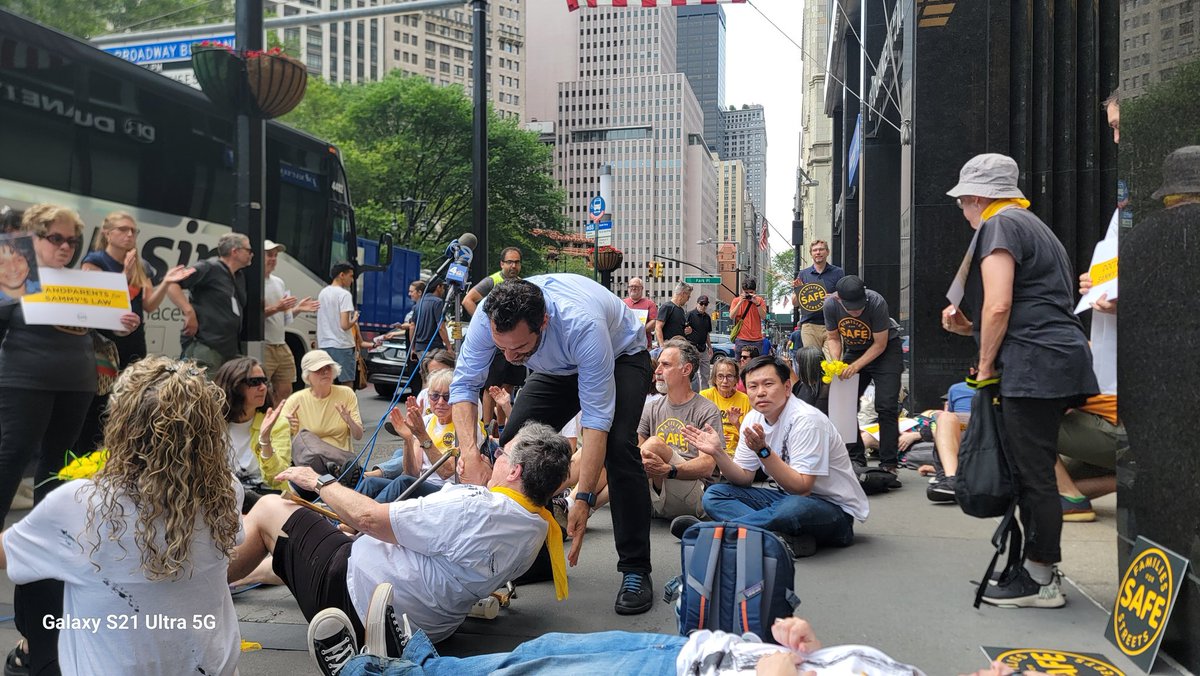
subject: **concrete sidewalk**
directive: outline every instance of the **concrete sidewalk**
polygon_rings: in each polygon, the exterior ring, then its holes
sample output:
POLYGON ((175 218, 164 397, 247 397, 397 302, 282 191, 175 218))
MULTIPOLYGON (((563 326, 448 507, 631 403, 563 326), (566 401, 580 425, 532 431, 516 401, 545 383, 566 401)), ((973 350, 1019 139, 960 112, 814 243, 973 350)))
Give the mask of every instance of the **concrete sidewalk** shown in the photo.
MULTIPOLYGON (((979 579, 991 554, 987 541, 996 523, 965 517, 955 506, 929 504, 924 495, 925 480, 906 470, 903 489, 871 498, 871 519, 857 529, 857 544, 847 549, 823 550, 813 557, 797 561, 796 590, 803 602, 798 613, 811 621, 824 644, 859 643, 876 646, 897 659, 917 665, 932 675, 963 673, 986 666, 980 645, 1020 648, 1046 648, 1103 654, 1129 674, 1139 671, 1102 638, 1117 584, 1115 498, 1111 496, 1096 502, 1098 521, 1087 524, 1064 524, 1064 571, 1068 606, 1055 610, 972 608, 973 579, 979 579)), ((618 580, 608 509, 599 511, 591 521, 580 566, 571 570, 571 596, 566 602, 555 602, 551 583, 522 587, 511 607, 493 621, 468 620, 456 635, 438 647, 444 654, 463 655, 509 650, 519 643, 549 631, 588 632, 614 629, 675 633, 672 609, 659 601, 649 614, 622 618, 611 611, 618 580)), ((259 588, 235 597, 243 639, 263 644, 263 650, 243 654, 241 674, 291 675, 316 673, 305 644, 306 624, 285 588, 259 588)), ((653 525, 654 582, 657 590, 679 570, 678 546, 662 521, 653 525)), ((0 615, 11 615, 12 586, 5 578, 0 586, 0 615)), ((18 637, 9 620, 0 625, 0 648, 12 645, 18 637)), ((1177 673, 1161 660, 1154 673, 1177 673)))

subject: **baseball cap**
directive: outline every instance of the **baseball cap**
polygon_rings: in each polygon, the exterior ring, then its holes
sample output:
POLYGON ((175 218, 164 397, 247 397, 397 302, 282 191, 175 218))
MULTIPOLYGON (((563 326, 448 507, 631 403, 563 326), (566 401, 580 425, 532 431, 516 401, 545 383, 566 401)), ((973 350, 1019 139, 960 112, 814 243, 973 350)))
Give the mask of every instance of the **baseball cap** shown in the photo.
POLYGON ((701 295, 697 300, 697 304, 706 304, 710 302, 709 295, 701 295))
POLYGON ((848 310, 861 310, 867 305, 865 284, 861 278, 855 275, 847 275, 836 283, 836 292, 843 307, 848 310))
POLYGON ((263 251, 266 252, 278 250, 280 252, 286 252, 286 247, 282 244, 276 243, 268 239, 264 239, 263 251))

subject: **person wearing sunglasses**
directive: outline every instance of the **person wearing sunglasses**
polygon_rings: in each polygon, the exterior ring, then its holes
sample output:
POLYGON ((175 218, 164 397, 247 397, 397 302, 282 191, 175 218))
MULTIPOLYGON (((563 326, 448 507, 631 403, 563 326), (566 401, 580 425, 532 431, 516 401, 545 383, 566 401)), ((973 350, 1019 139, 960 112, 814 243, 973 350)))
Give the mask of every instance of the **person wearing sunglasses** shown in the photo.
POLYGON ((253 357, 238 357, 222 365, 213 378, 213 382, 225 392, 224 417, 228 427, 231 455, 234 461, 234 472, 247 492, 242 507, 242 514, 248 512, 259 496, 284 491, 286 484, 275 481, 275 476, 291 465, 290 435, 286 424, 276 424, 286 400, 273 405, 270 383, 261 364, 253 357))
POLYGON ((191 266, 195 273, 177 282, 168 283, 167 295, 184 315, 184 325, 181 334, 183 358, 195 360, 208 368, 212 374, 225 362, 241 354, 242 350, 239 338, 246 306, 246 282, 244 270, 250 265, 254 254, 247 235, 229 232, 224 234, 218 239, 216 255, 196 262, 191 266))
MULTIPOLYGON (((26 324, 21 304, 0 305, 0 331, 5 332, 0 348, 0 465, 0 524, 4 521, 27 464, 36 456, 34 503, 39 503, 55 488, 62 484, 56 477, 78 437, 98 387, 96 359, 91 331, 87 328, 26 324)), ((25 211, 21 228, 34 236, 33 244, 39 269, 62 269, 74 259, 82 240, 83 222, 75 211, 62 206, 38 203, 25 211)), ((126 333, 139 327, 141 319, 130 311, 120 317, 126 333)), ((17 594, 38 594, 39 586, 56 584, 51 580, 18 586, 17 594)), ((20 663, 22 647, 17 647, 9 657, 20 663)))

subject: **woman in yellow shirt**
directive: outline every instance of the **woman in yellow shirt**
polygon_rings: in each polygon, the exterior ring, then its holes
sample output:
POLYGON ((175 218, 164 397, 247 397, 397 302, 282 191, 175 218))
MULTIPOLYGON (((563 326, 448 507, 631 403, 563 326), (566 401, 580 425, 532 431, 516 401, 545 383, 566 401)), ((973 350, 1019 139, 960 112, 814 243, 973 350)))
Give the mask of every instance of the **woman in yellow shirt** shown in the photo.
POLYGON ((700 395, 712 401, 720 410, 726 444, 726 451, 732 458, 740 437, 740 425, 742 418, 750 409, 751 405, 747 394, 736 389, 738 378, 738 366, 732 359, 722 356, 714 360, 711 373, 714 386, 701 391, 700 395))
POLYGON ((307 430, 317 435, 321 440, 351 453, 353 449, 352 440, 360 440, 364 433, 356 395, 351 388, 333 383, 340 373, 340 366, 323 350, 312 350, 303 357, 301 377, 308 387, 290 396, 284 406, 284 414, 288 422, 293 437, 302 430, 307 430))

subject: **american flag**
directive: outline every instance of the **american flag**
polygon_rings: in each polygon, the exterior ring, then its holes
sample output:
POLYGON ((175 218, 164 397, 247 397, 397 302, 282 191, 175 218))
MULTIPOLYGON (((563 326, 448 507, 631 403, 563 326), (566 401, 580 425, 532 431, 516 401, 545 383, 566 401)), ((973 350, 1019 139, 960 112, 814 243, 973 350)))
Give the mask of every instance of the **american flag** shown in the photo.
POLYGON ((567 0, 569 11, 575 11, 582 7, 594 8, 603 7, 619 7, 650 8, 672 6, 693 6, 717 4, 744 3, 748 0, 567 0))
POLYGON ((759 238, 759 249, 765 251, 768 249, 769 230, 770 225, 765 216, 762 219, 762 223, 759 238))

